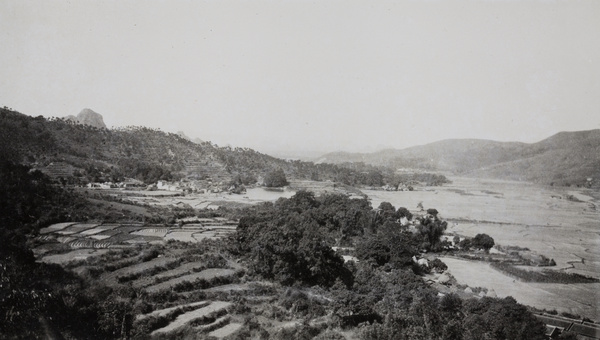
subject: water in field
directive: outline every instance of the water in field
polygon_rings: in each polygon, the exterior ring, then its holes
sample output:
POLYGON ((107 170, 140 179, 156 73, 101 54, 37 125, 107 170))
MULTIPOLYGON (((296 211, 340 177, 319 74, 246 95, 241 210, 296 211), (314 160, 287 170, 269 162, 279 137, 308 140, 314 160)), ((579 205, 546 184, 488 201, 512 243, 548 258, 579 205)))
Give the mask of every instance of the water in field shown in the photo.
MULTIPOLYGON (((417 206, 420 202, 425 209, 434 208, 438 210, 441 217, 449 222, 447 232, 472 237, 479 233, 485 233, 493 237, 496 243, 506 246, 518 246, 528 248, 534 253, 555 259, 557 265, 553 269, 600 278, 600 203, 590 195, 589 189, 551 187, 513 181, 461 178, 450 178, 454 183, 440 187, 423 187, 411 192, 394 192, 362 190, 370 197, 373 208, 385 200, 391 203, 397 208, 403 206, 415 213, 421 211, 417 206), (580 201, 568 200, 569 194, 577 197, 580 201)), ((580 311, 576 313, 600 318, 598 311, 600 284, 573 285, 553 284, 512 284, 512 279, 506 284, 503 274, 497 272, 484 263, 456 262, 461 260, 453 260, 448 264, 466 284, 490 288, 499 287, 496 291, 499 296, 511 295, 523 303, 550 309, 580 311), (470 274, 462 275, 465 270, 470 274)))
POLYGON ((286 189, 280 190, 272 190, 261 188, 249 188, 245 194, 241 194, 242 198, 246 198, 252 201, 274 201, 282 197, 289 198, 293 196, 296 192, 293 190, 286 189))
POLYGON ((598 321, 600 317, 600 312, 597 307, 600 299, 600 283, 573 284, 535 283, 522 282, 506 275, 490 266, 489 263, 470 261, 455 258, 445 257, 441 260, 447 264, 449 273, 455 277, 458 283, 467 285, 471 287, 483 287, 494 291, 499 298, 511 296, 520 303, 541 309, 554 310, 584 316, 598 321))

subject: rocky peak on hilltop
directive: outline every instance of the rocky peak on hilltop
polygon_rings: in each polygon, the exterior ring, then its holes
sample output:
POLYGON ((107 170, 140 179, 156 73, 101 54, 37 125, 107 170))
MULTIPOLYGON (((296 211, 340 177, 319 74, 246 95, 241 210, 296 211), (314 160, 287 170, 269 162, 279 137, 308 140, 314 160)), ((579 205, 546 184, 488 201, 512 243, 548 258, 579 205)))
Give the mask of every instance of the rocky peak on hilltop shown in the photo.
POLYGON ((187 140, 197 144, 201 144, 205 142, 204 141, 198 138, 193 138, 193 139, 185 134, 183 131, 178 131, 177 134, 178 135, 183 138, 187 140))
POLYGON ((66 117, 66 119, 82 124, 93 126, 99 128, 106 128, 102 115, 88 108, 84 108, 77 116, 70 115, 66 117))
POLYGON ((77 117, 78 121, 82 124, 85 124, 93 126, 100 128, 106 128, 102 115, 99 114, 90 109, 86 108, 79 113, 77 117))

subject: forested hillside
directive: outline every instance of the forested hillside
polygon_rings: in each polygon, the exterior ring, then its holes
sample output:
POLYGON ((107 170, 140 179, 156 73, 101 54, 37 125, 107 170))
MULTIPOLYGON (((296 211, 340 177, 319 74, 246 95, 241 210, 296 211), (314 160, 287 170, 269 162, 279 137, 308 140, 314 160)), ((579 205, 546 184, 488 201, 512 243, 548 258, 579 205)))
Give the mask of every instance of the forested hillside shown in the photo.
MULTIPOLYGON (((247 148, 220 147, 209 142, 195 143, 179 135, 143 127, 128 127, 116 129, 107 129, 75 123, 67 119, 57 118, 31 117, 5 108, 0 110, 0 155, 5 159, 30 166, 66 183, 81 183, 105 181, 120 181, 126 178, 135 178, 148 184, 161 180, 175 180, 183 178, 202 179, 226 183, 235 179, 252 183, 272 170, 282 169, 288 177, 295 179, 330 180, 350 185, 366 185, 375 186, 406 181, 405 177, 397 177, 391 169, 363 164, 336 165, 297 161, 288 161, 269 156, 247 148)), ((425 174, 416 179, 431 184, 440 184, 446 181, 444 177, 425 174)))

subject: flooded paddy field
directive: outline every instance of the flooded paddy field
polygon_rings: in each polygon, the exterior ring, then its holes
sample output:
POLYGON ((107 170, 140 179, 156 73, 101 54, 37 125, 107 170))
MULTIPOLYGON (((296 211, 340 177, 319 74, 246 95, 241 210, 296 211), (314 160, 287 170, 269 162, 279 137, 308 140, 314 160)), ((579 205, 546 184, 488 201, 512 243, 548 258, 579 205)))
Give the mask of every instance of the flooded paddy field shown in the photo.
POLYGON ((175 224, 171 225, 129 224, 94 224, 62 223, 50 226, 41 230, 38 240, 42 244, 33 250, 43 262, 62 263, 67 263, 71 261, 86 259, 104 253, 100 250, 129 247, 136 245, 155 244, 163 244, 170 240, 175 240, 189 242, 198 242, 203 239, 218 239, 226 236, 234 232, 237 221, 218 218, 205 218, 199 223, 184 225, 175 224), (75 251, 63 251, 59 254, 53 253, 45 254, 54 248, 58 250, 71 249, 79 249, 75 251))

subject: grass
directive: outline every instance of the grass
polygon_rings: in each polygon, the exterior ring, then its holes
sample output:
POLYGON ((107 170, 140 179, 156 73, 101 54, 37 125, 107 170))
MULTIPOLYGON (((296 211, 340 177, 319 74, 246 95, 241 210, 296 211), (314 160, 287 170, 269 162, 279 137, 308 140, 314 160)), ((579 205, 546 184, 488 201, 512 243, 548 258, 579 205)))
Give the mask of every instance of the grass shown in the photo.
POLYGON ((197 240, 192 235, 196 232, 194 231, 171 231, 171 232, 167 234, 164 238, 166 240, 173 240, 185 242, 197 242, 197 240))
POLYGON ((40 234, 45 234, 52 233, 57 231, 62 230, 76 223, 74 222, 68 222, 64 223, 60 223, 54 224, 46 228, 42 228, 40 231, 40 234))
POLYGON ((117 281, 121 283, 123 282, 130 281, 136 279, 145 274, 149 274, 158 268, 159 269, 167 268, 175 264, 179 263, 179 259, 168 257, 158 257, 149 261, 136 264, 118 269, 104 276, 102 279, 108 282, 112 282, 117 281))
POLYGON ((96 257, 107 253, 110 250, 104 249, 100 250, 92 249, 79 249, 67 253, 61 254, 49 255, 42 258, 42 262, 49 263, 54 263, 64 265, 68 264, 70 262, 80 261, 89 259, 91 257, 96 257))
POLYGON ((201 280, 212 280, 216 278, 223 278, 231 276, 235 274, 235 270, 229 269, 215 268, 204 270, 198 273, 189 274, 165 281, 158 284, 147 287, 146 290, 149 293, 156 293, 162 290, 172 288, 170 289, 175 289, 179 285, 181 285, 187 282, 191 284, 196 281, 201 280))
POLYGON ((153 236, 163 238, 169 232, 169 228, 161 227, 153 227, 149 228, 145 228, 135 231, 134 230, 131 234, 135 235, 146 236, 153 236))
POLYGON ((198 272, 202 270, 207 268, 207 263, 203 261, 201 262, 191 262, 185 263, 181 265, 176 268, 157 273, 150 277, 145 277, 137 280, 133 282, 133 286, 138 288, 145 287, 156 284, 178 277, 188 274, 192 272, 198 272))
POLYGON ((159 333, 168 333, 176 330, 181 327, 193 322, 196 322, 205 318, 209 318, 213 314, 223 311, 227 308, 233 304, 229 302, 217 301, 213 301, 210 305, 179 315, 175 320, 164 327, 156 330, 151 335, 155 335, 159 333))
POLYGON ((218 338, 223 338, 227 336, 232 334, 240 329, 243 325, 239 323, 230 323, 209 333, 209 336, 212 336, 218 338))
POLYGON ((530 271, 517 268, 510 264, 499 262, 492 262, 491 266, 513 277, 525 282, 548 283, 574 284, 579 283, 591 283, 600 282, 600 280, 573 273, 567 273, 550 270, 544 270, 540 272, 536 271, 530 271))
POLYGON ((190 303, 176 306, 162 309, 153 311, 153 312, 145 314, 137 315, 136 322, 150 317, 165 317, 179 310, 185 312, 208 306, 211 303, 207 301, 198 301, 196 302, 190 303))
POLYGON ((189 273, 193 271, 195 272, 206 268, 206 264, 202 262, 189 262, 191 263, 186 263, 174 269, 155 275, 154 279, 159 281, 163 281, 181 276, 189 273))

